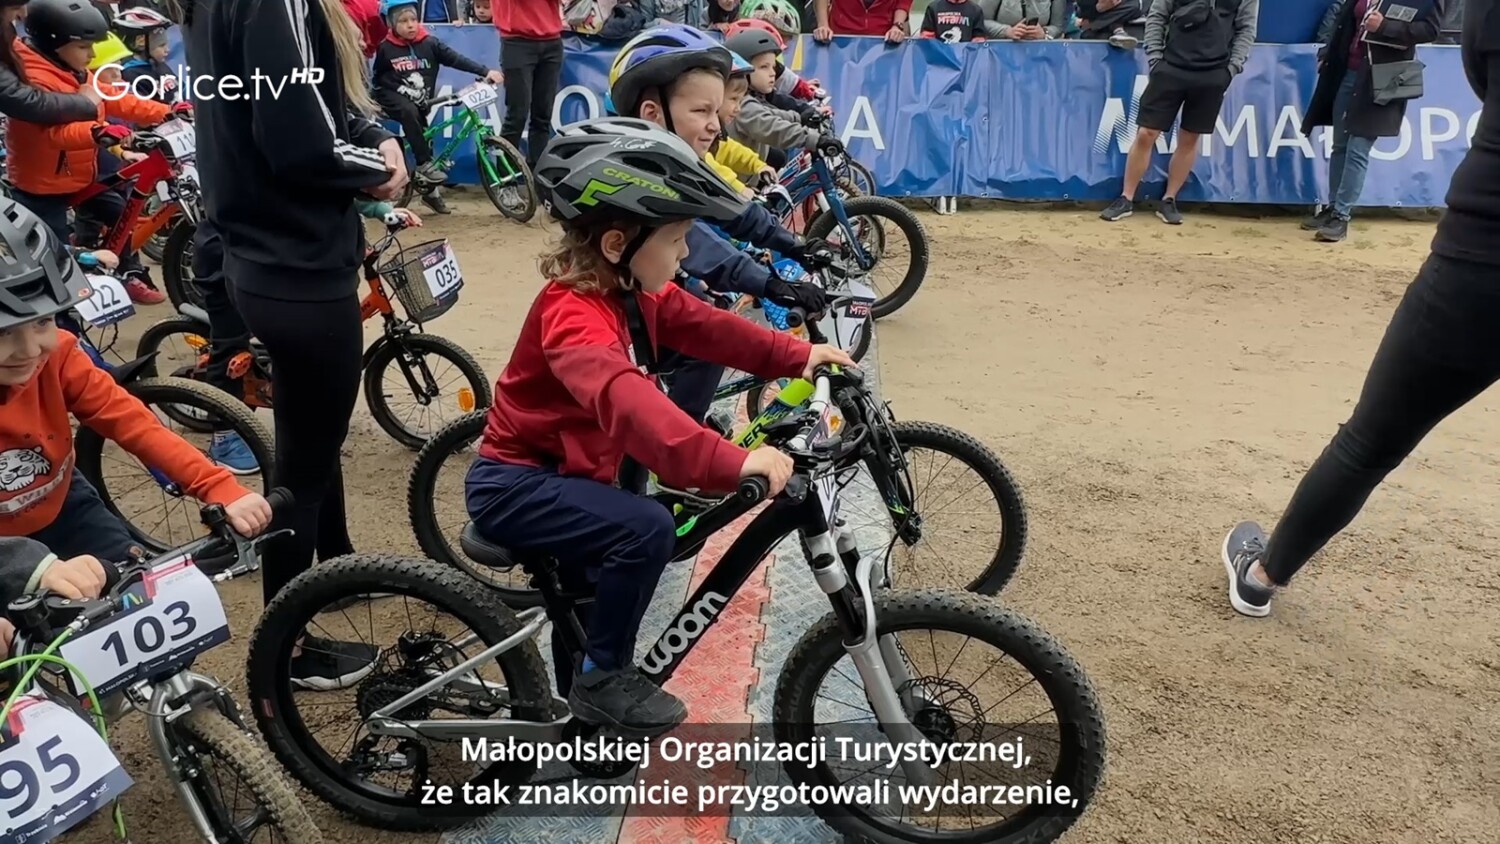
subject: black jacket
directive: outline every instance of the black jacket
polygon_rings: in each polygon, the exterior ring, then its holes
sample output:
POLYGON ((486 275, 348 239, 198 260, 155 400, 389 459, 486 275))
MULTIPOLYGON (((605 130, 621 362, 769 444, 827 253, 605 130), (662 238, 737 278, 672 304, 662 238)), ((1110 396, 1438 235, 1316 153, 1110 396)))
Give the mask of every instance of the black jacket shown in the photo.
POLYGON ((42 125, 57 125, 98 119, 98 106, 82 94, 75 94, 44 91, 25 83, 7 66, 0 64, 0 114, 22 121, 42 125))
POLYGON ((225 251, 225 272, 239 286, 262 295, 288 299, 329 301, 355 292, 363 227, 352 203, 356 194, 384 183, 390 176, 376 147, 393 136, 374 121, 352 115, 346 99, 331 31, 317 3, 301 0, 199 0, 186 34, 196 71, 220 80, 241 79, 252 96, 215 96, 196 101, 198 162, 207 216, 221 235, 225 251))
POLYGON ((392 34, 382 41, 377 48, 373 63, 374 84, 377 89, 392 92, 412 101, 418 105, 424 105, 433 95, 440 66, 448 66, 480 77, 489 72, 489 68, 461 54, 436 37, 424 31, 412 42, 403 41, 392 34))
MULTIPOLYGON (((1370 62, 1385 63, 1408 60, 1415 57, 1416 45, 1433 42, 1437 37, 1447 4, 1456 0, 1433 0, 1425 16, 1407 23, 1386 17, 1377 34, 1381 40, 1408 45, 1402 48, 1371 44, 1365 61, 1360 67, 1352 102, 1346 120, 1348 133, 1356 137, 1373 138, 1399 136, 1408 100, 1397 100, 1382 106, 1373 101, 1370 62)), ((1356 0, 1342 0, 1335 15, 1336 22, 1319 54, 1319 75, 1301 129, 1304 134, 1310 134, 1314 127, 1332 125, 1334 120, 1334 102, 1348 67, 1350 47, 1360 21, 1355 19, 1356 0)), ((1319 31, 1327 32, 1328 17, 1319 31)))

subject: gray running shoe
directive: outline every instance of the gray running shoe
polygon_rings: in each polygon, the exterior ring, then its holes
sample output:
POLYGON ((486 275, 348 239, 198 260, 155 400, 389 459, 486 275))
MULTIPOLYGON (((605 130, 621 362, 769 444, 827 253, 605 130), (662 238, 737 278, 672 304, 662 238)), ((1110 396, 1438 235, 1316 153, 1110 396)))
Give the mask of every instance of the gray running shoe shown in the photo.
POLYGON ((1175 198, 1167 198, 1162 201, 1161 205, 1156 213, 1159 219, 1170 225, 1182 225, 1183 219, 1175 198))
POLYGON ((1250 574, 1251 566, 1263 556, 1266 538, 1260 526, 1251 520, 1237 524, 1227 535, 1222 546, 1222 558, 1228 577, 1228 587, 1229 600, 1234 610, 1244 615, 1254 617, 1266 617, 1270 611, 1270 602, 1275 590, 1264 586, 1250 574))
POLYGON ((1133 213, 1133 202, 1121 195, 1100 213, 1100 218, 1106 221, 1113 222, 1130 217, 1133 213))

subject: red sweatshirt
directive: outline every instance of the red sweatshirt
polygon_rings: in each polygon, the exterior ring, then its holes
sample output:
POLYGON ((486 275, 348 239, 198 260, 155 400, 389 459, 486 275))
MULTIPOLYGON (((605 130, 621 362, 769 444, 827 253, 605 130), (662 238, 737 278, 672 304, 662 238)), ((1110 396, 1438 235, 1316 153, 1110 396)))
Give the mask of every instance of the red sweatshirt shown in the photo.
POLYGON ((493 7, 493 21, 502 38, 516 38, 541 41, 560 38, 563 27, 561 4, 556 0, 495 0, 493 7))
POLYGON ((909 13, 914 0, 872 0, 868 5, 862 0, 830 0, 828 16, 830 29, 837 35, 857 35, 884 36, 892 26, 897 10, 909 13))
POLYGON ((388 33, 388 26, 380 11, 380 0, 342 0, 342 4, 362 34, 363 46, 366 58, 373 58, 377 47, 388 33))
POLYGON ((72 334, 58 328, 59 344, 31 380, 21 387, 0 387, 0 536, 27 536, 51 524, 59 515, 71 481, 75 462, 69 414, 174 480, 199 501, 227 505, 248 493, 227 470, 210 462, 201 452, 162 426, 153 413, 93 363, 72 334))
MULTIPOLYGON (((613 484, 626 453, 654 472, 669 486, 717 491, 734 490, 747 452, 681 412, 635 362, 627 324, 618 296, 582 293, 550 281, 533 302, 507 366, 498 378, 479 453, 490 460, 534 466, 555 465, 559 473, 613 484)), ((653 344, 768 378, 795 377, 805 368, 812 347, 788 334, 773 332, 703 302, 671 283, 659 294, 640 294, 642 314, 653 344)))

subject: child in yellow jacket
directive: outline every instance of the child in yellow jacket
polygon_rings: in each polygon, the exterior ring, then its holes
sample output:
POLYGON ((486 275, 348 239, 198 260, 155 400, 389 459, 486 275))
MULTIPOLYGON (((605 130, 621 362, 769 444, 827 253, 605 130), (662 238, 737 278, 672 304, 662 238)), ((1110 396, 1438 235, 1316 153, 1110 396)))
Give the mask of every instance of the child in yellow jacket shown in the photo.
MULTIPOLYGON (((742 181, 764 173, 774 181, 778 174, 749 147, 727 136, 723 136, 705 157, 707 163, 746 199, 752 199, 755 194, 742 181)), ((730 78, 726 86, 724 99, 718 114, 722 126, 728 126, 738 115, 744 98, 748 92, 750 75, 754 68, 741 57, 735 55, 730 78)))

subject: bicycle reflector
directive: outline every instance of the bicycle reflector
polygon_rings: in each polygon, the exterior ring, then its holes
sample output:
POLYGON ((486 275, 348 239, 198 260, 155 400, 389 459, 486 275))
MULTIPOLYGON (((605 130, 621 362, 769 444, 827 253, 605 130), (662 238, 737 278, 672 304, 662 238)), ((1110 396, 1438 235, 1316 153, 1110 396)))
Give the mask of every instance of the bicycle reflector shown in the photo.
POLYGON ((471 387, 461 387, 458 391, 458 404, 461 411, 467 413, 475 409, 476 404, 474 392, 471 387))

